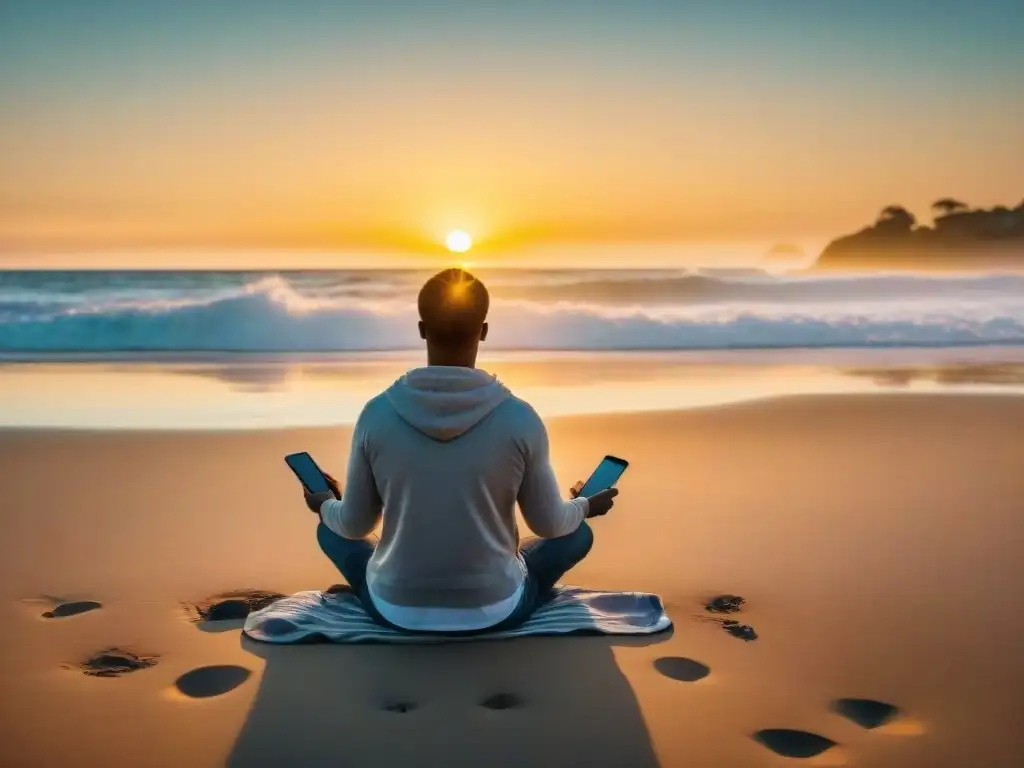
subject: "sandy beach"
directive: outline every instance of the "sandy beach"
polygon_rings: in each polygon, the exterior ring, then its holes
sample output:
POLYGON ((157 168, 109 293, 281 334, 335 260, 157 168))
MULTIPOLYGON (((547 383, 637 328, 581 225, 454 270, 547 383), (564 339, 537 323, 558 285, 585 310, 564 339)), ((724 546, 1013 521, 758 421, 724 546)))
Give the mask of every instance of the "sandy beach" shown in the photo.
POLYGON ((549 422, 556 469, 565 486, 586 475, 606 451, 631 459, 616 509, 595 523, 596 548, 566 581, 591 587, 657 592, 676 623, 673 631, 646 639, 544 638, 433 647, 267 646, 241 639, 238 622, 196 625, 186 607, 235 589, 294 591, 325 588, 341 579, 315 546, 314 523, 281 459, 290 450, 308 450, 330 469, 343 467, 349 445, 346 430, 151 433, 10 431, 0 434, 0 570, 3 695, 0 699, 0 763, 4 766, 575 766, 779 766, 802 761, 775 753, 791 748, 755 735, 766 729, 793 729, 823 736, 836 744, 805 763, 825 765, 1013 768, 1024 763, 1024 737, 1016 721, 1024 703, 1024 664, 1018 651, 1024 626, 1024 561, 1024 398, 910 394, 787 398, 689 411, 563 418, 549 422), (708 620, 702 602, 725 591, 748 599, 737 618, 757 629, 758 640, 744 643, 708 620), (86 676, 75 664, 112 647, 132 650, 155 664, 117 677, 86 676), (871 699, 899 709, 877 729, 857 724, 842 699, 871 699), (480 704, 499 692, 514 695, 520 705, 497 712, 480 704), (57 606, 78 601, 101 604, 71 617, 57 606), (182 675, 213 664, 242 668, 200 672, 182 681, 182 675))
POLYGON ((1024 0, 982 2, 534 2, 0 2, 0 768, 1024 768, 1024 104, 1024 0), (515 503, 554 541, 533 549, 530 531, 515 503), (378 526, 380 550, 354 540, 378 526), (313 474, 304 451, 342 487, 313 474))

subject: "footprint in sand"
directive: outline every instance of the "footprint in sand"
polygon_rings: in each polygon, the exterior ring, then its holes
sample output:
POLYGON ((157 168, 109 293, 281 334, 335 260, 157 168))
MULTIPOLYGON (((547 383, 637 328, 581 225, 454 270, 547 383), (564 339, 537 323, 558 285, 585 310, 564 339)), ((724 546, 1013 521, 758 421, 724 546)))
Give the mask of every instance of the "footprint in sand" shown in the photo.
POLYGON ((129 650, 118 648, 108 648, 97 653, 85 660, 73 665, 64 665, 68 668, 76 669, 89 676, 106 677, 115 677, 155 666, 159 657, 155 655, 141 655, 129 650))
POLYGON ((242 685, 251 676, 251 671, 241 666, 229 665, 212 665, 197 668, 183 674, 175 681, 174 685, 178 692, 190 698, 207 698, 222 695, 242 685))
POLYGON ((701 662, 685 657, 660 657, 653 663, 657 671, 669 678, 680 681, 692 683, 706 678, 710 673, 710 668, 701 662))
POLYGON ((198 603, 188 603, 184 605, 192 620, 197 623, 204 622, 237 621, 244 620, 250 613, 263 608, 286 596, 273 591, 251 590, 236 590, 208 598, 198 603))
POLYGON ((815 757, 834 747, 838 744, 827 737, 807 731, 788 729, 765 729, 754 733, 753 738, 771 751, 784 757, 805 759, 815 757))
MULTIPOLYGON (((741 596, 730 594, 722 594, 709 599, 704 605, 706 613, 721 614, 731 614, 740 612, 742 607, 747 601, 741 596)), ((749 642, 757 639, 758 635, 751 625, 741 624, 738 620, 721 618, 713 616, 708 617, 702 616, 700 618, 718 623, 726 632, 732 636, 749 642)))
POLYGON ((834 711, 866 729, 874 729, 889 722, 897 716, 899 709, 893 705, 869 699, 843 698, 832 703, 834 711))
POLYGON ((711 613, 735 613, 741 611, 741 606, 746 603, 746 599, 738 595, 726 594, 722 594, 708 600, 705 604, 705 610, 711 613))
POLYGON ((696 618, 701 621, 712 622, 718 624, 725 632, 734 637, 748 642, 753 641, 758 639, 758 634, 751 625, 742 624, 736 620, 699 615, 696 618))
POLYGON ((77 615, 102 608, 103 607, 100 602, 88 600, 59 603, 52 609, 41 614, 42 618, 50 619, 63 618, 77 615))
POLYGON ((858 698, 842 698, 832 702, 832 710, 866 730, 897 735, 918 735, 924 732, 924 724, 903 715, 897 706, 877 700, 858 698))
POLYGON ((519 708, 524 704, 523 700, 514 694, 510 693, 497 693, 483 700, 480 705, 485 708, 493 710, 505 710, 519 708))
POLYGON ((417 708, 416 703, 407 701, 395 701, 384 704, 381 708, 386 711, 394 713, 407 713, 412 711, 417 708))

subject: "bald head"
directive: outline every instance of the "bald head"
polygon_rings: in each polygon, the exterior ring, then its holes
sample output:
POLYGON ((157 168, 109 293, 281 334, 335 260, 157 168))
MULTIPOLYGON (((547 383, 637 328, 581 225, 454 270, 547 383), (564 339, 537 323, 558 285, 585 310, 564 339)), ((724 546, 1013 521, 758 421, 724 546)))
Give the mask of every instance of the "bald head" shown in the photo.
POLYGON ((471 274, 461 269, 452 268, 438 273, 426 282, 419 293, 418 304, 421 336, 427 341, 429 346, 452 351, 472 350, 474 358, 477 344, 486 337, 486 319, 489 307, 489 295, 485 286, 471 274))

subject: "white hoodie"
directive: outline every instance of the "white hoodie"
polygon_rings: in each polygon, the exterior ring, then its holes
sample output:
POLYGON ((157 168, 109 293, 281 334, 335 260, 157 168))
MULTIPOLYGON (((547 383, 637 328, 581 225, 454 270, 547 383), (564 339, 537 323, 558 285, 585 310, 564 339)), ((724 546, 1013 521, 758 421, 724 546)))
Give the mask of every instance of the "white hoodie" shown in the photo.
POLYGON ((367 584, 377 607, 400 608, 406 623, 387 618, 402 627, 426 629, 479 628, 501 620, 511 609, 525 579, 514 512, 517 500, 527 524, 539 537, 554 538, 574 532, 589 511, 586 499, 564 501, 550 464, 547 432, 537 413, 489 374, 479 369, 433 366, 410 371, 366 405, 356 423, 342 500, 327 500, 320 511, 324 524, 340 536, 353 539, 368 536, 383 518, 380 541, 367 567, 367 584), (440 613, 446 615, 441 626, 423 626, 440 613), (417 608, 425 621, 415 621, 417 608))

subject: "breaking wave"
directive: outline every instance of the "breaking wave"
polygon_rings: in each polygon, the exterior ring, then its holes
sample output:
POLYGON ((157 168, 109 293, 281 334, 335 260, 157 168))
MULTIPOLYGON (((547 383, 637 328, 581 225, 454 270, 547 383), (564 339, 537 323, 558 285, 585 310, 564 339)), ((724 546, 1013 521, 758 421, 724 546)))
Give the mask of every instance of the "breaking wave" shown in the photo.
MULTIPOLYGON (((489 343, 491 349, 699 349, 1024 344, 1024 275, 985 275, 974 277, 875 276, 830 278, 783 278, 762 274, 723 276, 681 273, 521 273, 485 277, 493 294, 489 343)), ((414 297, 419 275, 384 274, 335 273, 163 273, 135 278, 129 273, 108 273, 106 279, 81 273, 0 273, 0 351, 9 356, 57 353, 96 353, 217 351, 250 352, 315 352, 408 349, 418 347, 414 297)))

